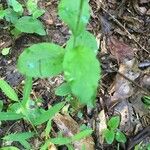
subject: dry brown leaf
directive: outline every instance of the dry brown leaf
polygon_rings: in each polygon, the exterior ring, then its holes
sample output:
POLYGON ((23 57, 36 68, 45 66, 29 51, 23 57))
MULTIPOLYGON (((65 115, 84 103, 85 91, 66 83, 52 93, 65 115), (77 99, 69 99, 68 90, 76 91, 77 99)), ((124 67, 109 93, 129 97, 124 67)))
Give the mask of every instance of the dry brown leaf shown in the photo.
POLYGON ((100 122, 99 125, 99 140, 102 145, 104 141, 103 133, 106 128, 107 128, 106 119, 105 113, 103 109, 99 114, 98 117, 100 122))
MULTIPOLYGON (((70 137, 80 132, 80 131, 79 127, 80 128, 77 122, 72 118, 68 115, 64 115, 58 114, 53 118, 55 119, 53 119, 60 131, 63 131, 64 136, 70 137)), ((77 141, 73 143, 75 149, 80 150, 81 150, 83 145, 85 145, 86 150, 94 150, 94 141, 92 137, 93 136, 89 136, 89 137, 83 139, 79 141, 77 141)))
POLYGON ((126 62, 124 61, 129 60, 133 59, 134 55, 133 49, 129 46, 123 42, 118 40, 117 37, 113 36, 112 36, 108 38, 107 44, 110 51, 113 56, 117 59, 118 63, 121 62, 126 62))
MULTIPOLYGON (((134 89, 131 82, 129 81, 119 74, 118 75, 117 73, 116 78, 114 82, 111 87, 110 94, 111 92, 111 102, 118 100, 120 100, 128 98, 133 94, 133 89, 134 89)), ((127 62, 123 64, 120 64, 120 66, 118 72, 122 74, 131 80, 133 81, 141 74, 137 71, 135 71, 133 70, 135 62, 135 59, 133 59, 129 61, 125 61, 127 62)))

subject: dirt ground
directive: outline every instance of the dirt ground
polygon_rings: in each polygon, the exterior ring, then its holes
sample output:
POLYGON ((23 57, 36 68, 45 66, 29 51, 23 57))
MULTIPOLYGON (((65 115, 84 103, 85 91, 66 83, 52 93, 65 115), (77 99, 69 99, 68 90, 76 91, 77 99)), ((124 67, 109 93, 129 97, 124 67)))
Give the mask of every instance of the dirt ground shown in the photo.
MULTIPOLYGON (((92 137, 95 144, 95 149, 99 150, 106 149, 112 150, 117 148, 117 143, 110 145, 107 144, 101 140, 100 128, 101 124, 101 117, 109 118, 114 115, 120 115, 121 119, 120 128, 127 136, 127 143, 121 145, 121 149, 133 149, 135 145, 143 141, 143 143, 150 143, 150 110, 143 105, 142 97, 146 95, 150 95, 150 0, 90 0, 91 8, 92 8, 90 22, 87 27, 87 30, 94 34, 99 45, 99 51, 97 57, 101 63, 102 73, 102 77, 99 86, 97 95, 96 108, 92 109, 85 108, 80 111, 84 114, 82 118, 78 117, 77 113, 70 115, 78 125, 85 124, 91 127, 94 131, 92 137), (105 112, 102 117, 102 109, 105 112)), ((49 35, 43 37, 33 34, 23 34, 15 40, 5 27, 6 23, 5 21, 0 21, 0 45, 1 43, 0 51, 6 47, 11 47, 10 53, 6 56, 0 55, 0 78, 4 78, 19 93, 20 97, 22 97, 23 80, 24 80, 23 76, 17 71, 16 66, 17 59, 25 47, 35 43, 47 41, 56 43, 62 46, 65 46, 66 42, 69 38, 70 34, 66 25, 60 21, 57 15, 57 10, 58 0, 51 0, 50 2, 40 0, 39 5, 40 7, 45 9, 46 11, 45 15, 40 18, 43 22, 49 35)), ((32 96, 40 97, 43 101, 43 106, 45 109, 50 105, 54 103, 59 102, 62 98, 54 95, 54 88, 58 86, 63 80, 62 76, 57 76, 59 77, 48 79, 36 79, 34 82, 32 96)), ((0 138, 4 136, 7 132, 26 131, 31 128, 25 122, 21 121, 19 122, 4 122, 0 127, 0 138)), ((3 100, 6 109, 9 104, 9 102, 0 90, 0 99, 3 100)), ((57 126, 57 122, 54 121, 53 130, 53 137, 57 126)), ((35 148, 36 146, 36 141, 32 141, 35 148)), ((60 150, 65 150, 65 147, 59 147, 60 150)), ((0 145, 3 143, 0 140, 0 145)), ((19 145, 21 150, 23 148, 19 145)))

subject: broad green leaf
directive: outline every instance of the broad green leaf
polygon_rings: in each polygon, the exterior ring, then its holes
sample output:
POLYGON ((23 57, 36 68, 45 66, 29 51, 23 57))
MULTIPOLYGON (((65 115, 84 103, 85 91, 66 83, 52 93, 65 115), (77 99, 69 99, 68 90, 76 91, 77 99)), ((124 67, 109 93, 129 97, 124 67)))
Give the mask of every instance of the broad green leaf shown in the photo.
POLYGON ((117 137, 115 137, 118 142, 125 143, 127 140, 125 135, 123 135, 125 134, 120 131, 117 131, 116 136, 117 137))
POLYGON ((25 50, 20 56, 18 60, 18 70, 23 74, 27 76, 34 77, 48 77, 56 75, 62 72, 63 69, 62 64, 64 56, 64 49, 57 45, 49 43, 38 43, 40 44, 35 44, 30 47, 25 49, 25 50))
POLYGON ((0 19, 3 19, 5 15, 5 10, 0 10, 0 19))
POLYGON ((0 150, 20 150, 16 147, 12 146, 8 147, 6 147, 0 148, 0 150))
POLYGON ((2 111, 3 107, 3 102, 4 101, 0 100, 0 111, 2 111))
POLYGON ((14 120, 17 120, 23 118, 24 116, 20 114, 18 114, 11 112, 0 112, 0 121, 14 120))
POLYGON ((19 14, 12 9, 10 8, 6 9, 5 10, 5 17, 6 21, 10 22, 14 24, 19 20, 17 19, 21 16, 19 14))
POLYGON ((63 84, 56 88, 55 91, 55 95, 61 96, 65 96, 71 93, 71 91, 70 87, 68 83, 63 83, 63 84))
POLYGON ((4 56, 9 54, 10 50, 10 47, 2 49, 1 54, 2 52, 2 56, 3 54, 4 56))
POLYGON ((11 7, 12 5, 13 10, 16 12, 24 13, 23 12, 23 8, 21 4, 16 0, 8 0, 8 3, 11 7))
POLYGON ((0 88, 8 98, 14 101, 18 101, 18 97, 16 93, 12 87, 11 89, 11 87, 5 80, 1 79, 0 80, 0 88))
POLYGON ((19 18, 15 25, 15 29, 16 28, 22 32, 27 33, 36 33, 40 35, 46 35, 46 32, 45 32, 43 24, 37 19, 35 19, 30 16, 23 16, 25 17, 21 17, 20 20, 19 18))
MULTIPOLYGON (((80 46, 78 45, 83 46, 85 46, 91 49, 96 53, 94 54, 97 54, 98 48, 98 46, 95 38, 91 33, 87 31, 83 31, 80 35, 76 37, 76 46, 80 46)), ((67 43, 66 48, 66 49, 71 50, 69 49, 73 49, 74 38, 73 34, 67 43)))
POLYGON ((23 133, 24 132, 20 133, 10 134, 6 136, 5 135, 2 139, 4 140, 11 141, 23 141, 28 139, 34 136, 34 133, 30 132, 25 132, 23 133))
POLYGON ((64 71, 65 77, 67 81, 70 85, 72 93, 77 97, 82 104, 86 104, 91 106, 95 103, 95 99, 98 83, 98 82, 100 78, 100 66, 98 61, 96 58, 94 51, 86 47, 80 46, 70 50, 68 50, 65 55, 63 66, 64 66, 64 71))
POLYGON ((72 137, 72 141, 77 141, 85 138, 86 137, 91 135, 93 131, 94 130, 88 129, 84 129, 86 130, 80 131, 81 132, 77 134, 72 137))
POLYGON ((90 17, 90 10, 89 3, 88 5, 89 0, 82 0, 83 2, 83 7, 81 13, 80 12, 80 6, 81 0, 61 0, 58 7, 58 13, 61 19, 67 24, 68 24, 69 27, 72 31, 74 35, 80 34, 85 28, 87 24, 90 17), (80 19, 78 22, 78 18, 80 14, 80 19), (78 23, 78 27, 77 29, 77 25, 78 23))
POLYGON ((34 121, 32 121, 34 125, 39 125, 47 121, 52 119, 55 115, 55 114, 59 112, 62 107, 63 107, 65 103, 64 102, 60 102, 62 103, 59 103, 53 106, 46 111, 41 114, 40 116, 35 119, 32 120, 34 121))
POLYGON ((64 145, 68 144, 72 142, 71 138, 67 137, 69 138, 65 137, 57 137, 59 138, 54 138, 50 139, 50 142, 54 143, 52 144, 64 145))
POLYGON ((109 120, 107 124, 110 129, 114 129, 118 128, 118 127, 120 123, 120 117, 118 116, 114 116, 116 117, 113 117, 109 120))
POLYGON ((107 129, 104 131, 104 137, 106 141, 108 144, 112 144, 114 140, 115 136, 115 135, 114 131, 107 129))

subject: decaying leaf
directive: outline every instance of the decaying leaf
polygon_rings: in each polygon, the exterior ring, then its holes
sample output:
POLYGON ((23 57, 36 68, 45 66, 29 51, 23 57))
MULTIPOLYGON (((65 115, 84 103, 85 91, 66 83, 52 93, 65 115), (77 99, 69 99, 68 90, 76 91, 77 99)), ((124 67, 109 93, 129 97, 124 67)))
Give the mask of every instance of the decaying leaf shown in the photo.
POLYGON ((104 110, 103 110, 99 113, 98 117, 100 121, 99 126, 99 140, 102 145, 104 141, 104 137, 102 136, 104 131, 107 127, 106 120, 106 118, 104 110))
POLYGON ((117 59, 118 63, 121 62, 126 62, 124 61, 129 60, 133 59, 134 53, 133 54, 133 49, 128 45, 123 42, 118 40, 115 36, 112 36, 108 38, 107 44, 110 51, 113 56, 117 59))
MULTIPOLYGON (((58 114, 53 118, 55 119, 53 119, 60 131, 63 131, 64 136, 70 137, 78 133, 79 133, 80 129, 78 128, 80 128, 77 122, 72 118, 68 115, 64 115, 58 114)), ((78 150, 81 150, 83 145, 85 145, 86 150, 94 150, 94 142, 92 136, 88 136, 90 137, 87 137, 79 141, 74 142, 73 145, 74 143, 74 148, 78 150)))
POLYGON ((133 93, 133 87, 131 82, 123 77, 122 75, 126 76, 128 78, 133 81, 139 77, 140 73, 137 71, 135 71, 133 70, 135 62, 135 59, 131 59, 133 60, 127 61, 123 64, 120 64, 119 71, 117 71, 123 75, 118 74, 117 73, 116 78, 112 86, 111 87, 110 94, 111 92, 111 101, 121 100, 127 98, 129 98, 133 93))

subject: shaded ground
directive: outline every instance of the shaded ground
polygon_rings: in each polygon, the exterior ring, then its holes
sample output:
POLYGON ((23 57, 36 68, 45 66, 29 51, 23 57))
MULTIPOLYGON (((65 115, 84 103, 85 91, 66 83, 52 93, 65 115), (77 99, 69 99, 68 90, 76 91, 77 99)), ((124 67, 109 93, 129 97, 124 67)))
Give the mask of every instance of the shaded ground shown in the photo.
MULTIPOLYGON (((92 127, 94 131, 93 136, 95 145, 95 149, 116 149, 116 143, 110 146, 101 141, 100 130, 99 128, 101 120, 99 113, 103 110, 105 110, 105 117, 107 118, 116 114, 121 115, 121 120, 120 129, 128 136, 128 141, 126 145, 121 145, 121 149, 130 149, 142 141, 146 143, 150 142, 150 110, 144 106, 141 100, 144 95, 150 95, 150 38, 150 1, 146 0, 138 0, 132 1, 121 0, 123 1, 115 0, 91 0, 90 2, 92 9, 91 19, 87 29, 95 35, 100 48, 98 54, 98 58, 101 62, 102 72, 102 79, 98 90, 96 107, 92 110, 85 108, 82 111, 84 115, 81 119, 76 115, 72 115, 79 125, 84 123, 92 127)), ((1 45, 0 50, 5 47, 11 47, 11 51, 9 55, 5 56, 0 55, 0 77, 6 79, 18 92, 22 96, 22 85, 23 78, 16 69, 16 60, 25 47, 26 47, 30 44, 46 41, 57 43, 64 46, 69 36, 68 28, 57 18, 57 1, 53 0, 49 2, 40 1, 39 5, 46 10, 46 14, 41 19, 45 25, 48 33, 47 37, 40 37, 36 35, 23 35, 17 39, 13 39, 6 29, 4 31, 5 22, 1 22, 0 33, 0 43, 1 45)), ((61 76, 52 79, 38 80, 34 81, 33 94, 32 96, 40 97, 44 100, 43 107, 47 108, 48 105, 60 100, 62 98, 54 96, 54 88, 60 84, 63 80, 61 76)), ((9 127, 11 132, 20 131, 25 131, 30 128, 23 122, 15 123, 15 124, 7 122, 0 126, 0 137, 6 134, 9 129, 9 127), (14 126, 10 128, 10 124, 14 126)), ((0 91, 0 99, 3 100, 6 107, 9 103, 5 96, 0 91)), ((54 129, 57 127, 54 124, 54 129)), ((59 149, 66 149, 62 147, 59 149)), ((33 144, 35 144, 34 140, 33 144)))

